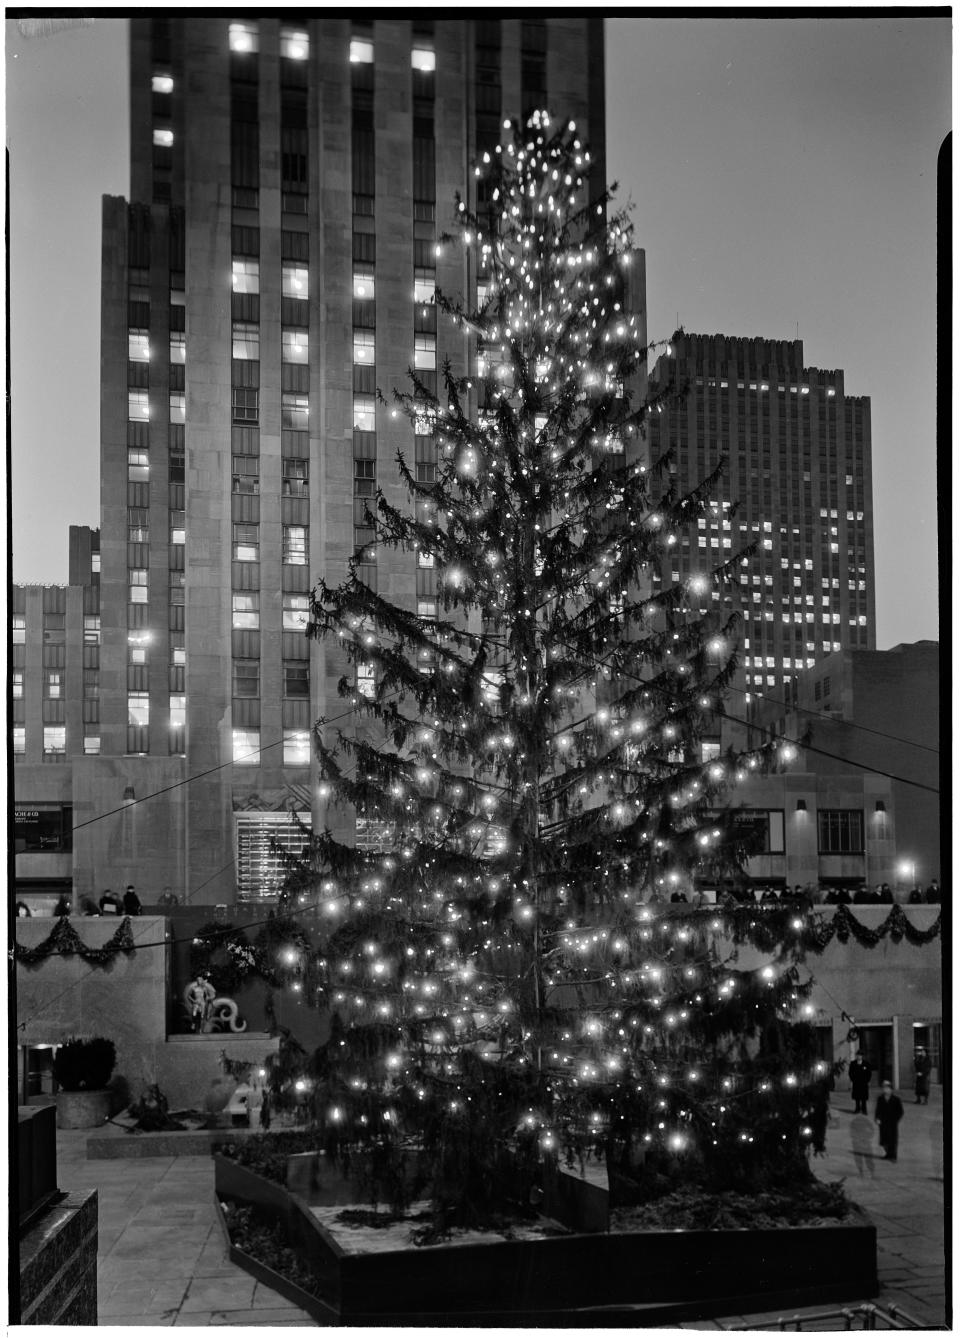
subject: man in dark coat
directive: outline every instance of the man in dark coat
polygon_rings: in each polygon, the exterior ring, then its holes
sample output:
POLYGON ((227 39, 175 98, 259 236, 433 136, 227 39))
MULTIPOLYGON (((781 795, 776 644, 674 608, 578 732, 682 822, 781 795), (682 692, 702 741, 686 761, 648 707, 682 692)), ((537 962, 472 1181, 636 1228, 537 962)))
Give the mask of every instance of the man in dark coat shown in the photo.
POLYGON ((851 1082, 851 1094, 855 1104, 855 1113, 867 1113, 867 1106, 869 1095, 869 1080, 872 1073, 872 1067, 859 1052, 849 1066, 849 1074, 851 1082))
POLYGON ((893 1091, 891 1081, 885 1080, 877 1100, 875 1111, 875 1120, 879 1128, 879 1141, 884 1150, 884 1158, 896 1162, 897 1157, 899 1130, 899 1123, 903 1116, 903 1105, 899 1098, 893 1091))
POLYGON ((930 1075, 932 1066, 930 1057, 924 1047, 917 1047, 915 1058, 915 1095, 917 1104, 928 1104, 930 1075))

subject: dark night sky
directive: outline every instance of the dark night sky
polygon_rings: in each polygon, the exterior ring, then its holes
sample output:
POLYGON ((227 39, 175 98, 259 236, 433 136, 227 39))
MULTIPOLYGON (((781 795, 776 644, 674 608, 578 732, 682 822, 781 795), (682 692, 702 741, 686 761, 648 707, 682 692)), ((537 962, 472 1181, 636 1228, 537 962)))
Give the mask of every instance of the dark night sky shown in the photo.
MULTIPOLYGON (((807 365, 844 369, 846 390, 872 398, 878 648, 937 635, 935 384, 936 165, 938 148, 951 123, 951 34, 949 18, 858 16, 842 18, 628 18, 607 20, 608 175, 635 204, 636 241, 646 250, 650 338, 666 338, 679 321, 690 332, 803 339, 807 365)), ((13 578, 25 582, 65 582, 67 574, 67 525, 98 523, 100 196, 127 193, 126 22, 102 18, 90 26, 27 40, 7 22, 7 140, 10 156, 13 578)))

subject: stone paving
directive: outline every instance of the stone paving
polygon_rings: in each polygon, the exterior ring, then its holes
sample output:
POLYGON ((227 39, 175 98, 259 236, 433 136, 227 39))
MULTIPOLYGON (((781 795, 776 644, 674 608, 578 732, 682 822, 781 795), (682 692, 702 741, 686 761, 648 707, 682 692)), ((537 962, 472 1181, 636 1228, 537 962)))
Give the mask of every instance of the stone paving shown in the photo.
MULTIPOLYGON (((871 1091, 870 1118, 865 1126, 855 1113, 848 1093, 834 1093, 824 1156, 813 1160, 816 1173, 826 1181, 844 1180, 848 1195, 866 1211, 878 1230, 878 1269, 881 1291, 876 1298, 851 1296, 843 1304, 848 1307, 869 1302, 886 1308, 894 1304, 927 1328, 946 1328, 951 1321, 946 1309, 945 1285, 943 1131, 942 1088, 932 1088, 929 1105, 916 1105, 911 1091, 900 1092, 904 1105, 897 1162, 883 1160, 872 1118, 876 1090, 871 1091)), ((795 1313, 802 1317, 840 1308, 838 1302, 796 1311, 782 1311, 684 1324, 681 1328, 711 1330, 758 1324, 766 1320, 773 1329, 778 1319, 795 1313)), ((825 1331, 844 1327, 835 1321, 820 1327, 825 1331)))
MULTIPOLYGON (((178 1325, 315 1326, 312 1318, 230 1262, 214 1210, 213 1162, 209 1156, 85 1159, 87 1131, 58 1131, 58 1176, 61 1189, 99 1189, 99 1325, 178 1325)), ((851 1296, 844 1304, 851 1306, 871 1301, 882 1306, 895 1304, 929 1328, 946 1328, 942 1101, 939 1088, 932 1091, 929 1106, 916 1106, 906 1092, 898 1162, 883 1161, 872 1124, 859 1124, 846 1094, 835 1095, 825 1157, 815 1159, 815 1170, 826 1180, 844 1179, 849 1195, 865 1209, 878 1228, 878 1264, 882 1293, 876 1298, 851 1296)), ((688 1323, 681 1328, 715 1330, 769 1322, 770 1329, 785 1315, 811 1316, 840 1306, 830 1305, 688 1323)), ((835 1321, 817 1327, 834 1330, 843 1327, 835 1321)))
POLYGON ((314 1326, 313 1318, 230 1262, 215 1211, 213 1161, 209 1155, 85 1160, 87 1131, 58 1131, 58 1178, 61 1189, 99 1189, 98 1320, 99 1326, 314 1326))

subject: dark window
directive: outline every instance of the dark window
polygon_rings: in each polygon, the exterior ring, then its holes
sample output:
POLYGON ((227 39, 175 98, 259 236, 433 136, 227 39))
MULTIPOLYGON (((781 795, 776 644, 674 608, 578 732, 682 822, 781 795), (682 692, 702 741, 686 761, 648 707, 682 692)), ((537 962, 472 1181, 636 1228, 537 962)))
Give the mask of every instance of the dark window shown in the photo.
POLYGON ((284 663, 284 696, 289 697, 309 697, 309 661, 298 661, 293 663, 284 663))
POLYGON ((818 813, 818 846, 820 854, 863 853, 863 810, 828 810, 820 809, 818 813))
POLYGON ((238 659, 233 661, 233 697, 238 698, 254 698, 260 696, 260 663, 258 659, 238 659))
POLYGON ((242 424, 257 423, 259 419, 259 390, 255 388, 243 387, 232 387, 232 416, 234 424, 242 424))

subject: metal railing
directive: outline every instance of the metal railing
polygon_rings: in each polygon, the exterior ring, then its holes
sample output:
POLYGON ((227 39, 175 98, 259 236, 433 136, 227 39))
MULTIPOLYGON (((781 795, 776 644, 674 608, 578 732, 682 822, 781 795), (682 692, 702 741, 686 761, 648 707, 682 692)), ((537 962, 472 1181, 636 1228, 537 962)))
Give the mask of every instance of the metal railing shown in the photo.
POLYGON ((894 1303, 883 1309, 868 1302, 860 1305, 811 1314, 782 1317, 777 1320, 743 1326, 735 1325, 724 1326, 726 1331, 764 1330, 769 1331, 807 1331, 816 1329, 822 1324, 830 1323, 829 1332, 887 1329, 917 1329, 940 1327, 922 1323, 894 1303), (834 1321, 841 1321, 842 1327, 838 1325, 834 1321))

